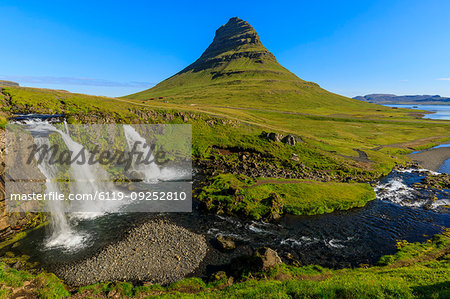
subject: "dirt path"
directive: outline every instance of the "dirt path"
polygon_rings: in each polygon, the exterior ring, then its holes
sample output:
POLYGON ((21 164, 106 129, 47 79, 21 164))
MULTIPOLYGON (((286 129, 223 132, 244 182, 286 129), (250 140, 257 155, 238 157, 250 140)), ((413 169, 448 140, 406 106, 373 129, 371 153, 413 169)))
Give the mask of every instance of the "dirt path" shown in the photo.
POLYGON ((358 153, 358 157, 343 155, 339 155, 345 158, 351 159, 356 161, 358 162, 369 163, 373 163, 373 161, 369 159, 367 153, 361 150, 357 149, 352 149, 358 153))

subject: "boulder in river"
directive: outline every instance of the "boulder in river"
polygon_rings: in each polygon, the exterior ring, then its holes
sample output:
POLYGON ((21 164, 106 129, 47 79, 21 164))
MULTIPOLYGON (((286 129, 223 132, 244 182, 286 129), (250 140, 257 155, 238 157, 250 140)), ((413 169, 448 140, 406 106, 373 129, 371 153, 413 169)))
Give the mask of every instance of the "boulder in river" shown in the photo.
POLYGON ((239 277, 248 273, 265 271, 274 267, 275 267, 283 262, 275 250, 267 247, 263 247, 258 249, 254 251, 253 255, 244 255, 236 258, 232 260, 229 266, 230 274, 235 277, 239 277))
POLYGON ((267 215, 267 220, 270 221, 276 220, 280 218, 282 218, 281 217, 283 213, 283 199, 276 193, 271 193, 269 197, 270 203, 270 211, 268 217, 267 215))
POLYGON ((278 255, 276 251, 270 248, 266 247, 259 249, 255 251, 254 257, 255 257, 261 270, 266 270, 274 267, 282 263, 281 259, 278 255))
POLYGON ((234 241, 231 237, 220 235, 216 237, 216 243, 219 249, 223 251, 228 251, 232 250, 236 248, 236 245, 234 241))

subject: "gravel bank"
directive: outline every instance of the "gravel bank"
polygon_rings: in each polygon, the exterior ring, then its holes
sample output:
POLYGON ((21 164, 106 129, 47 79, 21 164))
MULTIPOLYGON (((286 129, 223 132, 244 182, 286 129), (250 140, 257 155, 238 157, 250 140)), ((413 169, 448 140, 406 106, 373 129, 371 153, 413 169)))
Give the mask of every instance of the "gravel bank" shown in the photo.
POLYGON ((67 284, 75 286, 87 285, 103 281, 143 281, 161 284, 167 284, 181 279, 196 269, 207 254, 207 245, 204 237, 163 220, 155 220, 141 225, 131 230, 124 240, 108 246, 93 257, 72 264, 62 265, 55 270, 55 274, 64 279, 67 284))
POLYGON ((450 159, 450 147, 441 147, 423 151, 418 153, 409 155, 412 159, 420 164, 423 168, 428 169, 434 171, 438 171, 442 164, 448 159, 450 159))

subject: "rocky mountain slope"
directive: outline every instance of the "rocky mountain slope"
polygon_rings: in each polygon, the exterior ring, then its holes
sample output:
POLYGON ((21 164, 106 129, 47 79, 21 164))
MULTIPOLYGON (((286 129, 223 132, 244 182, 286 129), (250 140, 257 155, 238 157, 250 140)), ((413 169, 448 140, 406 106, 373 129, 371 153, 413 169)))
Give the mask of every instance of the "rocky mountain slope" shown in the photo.
POLYGON ((255 109, 264 108, 276 110, 303 112, 315 111, 322 108, 330 112, 348 109, 353 110, 364 109, 370 106, 355 100, 331 93, 323 89, 316 83, 304 81, 278 63, 274 55, 265 48, 254 28, 248 23, 238 18, 234 17, 217 30, 213 41, 203 54, 196 61, 173 76, 163 81, 151 89, 124 97, 131 99, 163 101, 180 104, 225 106, 255 109))

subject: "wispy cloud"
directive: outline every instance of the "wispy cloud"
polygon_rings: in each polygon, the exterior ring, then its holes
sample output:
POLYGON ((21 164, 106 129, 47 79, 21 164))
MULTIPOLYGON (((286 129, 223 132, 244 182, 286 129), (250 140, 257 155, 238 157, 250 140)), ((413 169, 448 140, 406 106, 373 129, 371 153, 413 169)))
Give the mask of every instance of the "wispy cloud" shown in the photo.
POLYGON ((450 78, 439 78, 436 80, 445 81, 450 81, 450 78))
POLYGON ((408 82, 410 80, 406 79, 404 79, 399 81, 403 82, 408 82))
POLYGON ((0 79, 14 81, 20 84, 26 83, 39 84, 46 84, 69 85, 96 86, 109 87, 126 87, 143 88, 147 88, 155 85, 155 83, 135 81, 125 82, 119 82, 102 79, 83 78, 71 77, 62 77, 40 76, 4 76, 0 75, 0 79))

